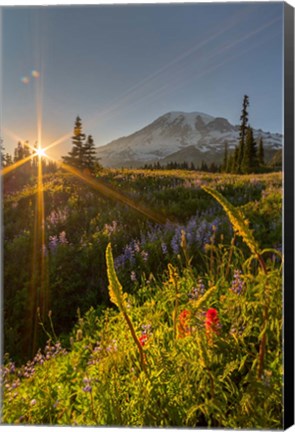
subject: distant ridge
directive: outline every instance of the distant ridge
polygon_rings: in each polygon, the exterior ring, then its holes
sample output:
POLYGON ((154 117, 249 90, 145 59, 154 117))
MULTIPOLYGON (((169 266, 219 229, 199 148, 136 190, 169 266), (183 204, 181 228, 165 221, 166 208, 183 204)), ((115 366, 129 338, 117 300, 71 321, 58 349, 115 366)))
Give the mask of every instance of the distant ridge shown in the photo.
MULTIPOLYGON (((225 141, 227 142, 229 150, 234 149, 239 140, 239 126, 230 124, 228 120, 222 117, 216 117, 200 112, 187 113, 183 112, 169 112, 158 118, 150 124, 128 136, 119 138, 97 149, 97 155, 101 160, 102 166, 113 167, 140 167, 147 163, 159 162, 163 164, 170 162, 193 162, 196 166, 201 165, 202 161, 209 163, 220 163, 223 157, 225 141)), ((282 135, 278 133, 272 133, 254 129, 254 138, 262 137, 265 151, 265 158, 268 162, 282 146, 282 135)))

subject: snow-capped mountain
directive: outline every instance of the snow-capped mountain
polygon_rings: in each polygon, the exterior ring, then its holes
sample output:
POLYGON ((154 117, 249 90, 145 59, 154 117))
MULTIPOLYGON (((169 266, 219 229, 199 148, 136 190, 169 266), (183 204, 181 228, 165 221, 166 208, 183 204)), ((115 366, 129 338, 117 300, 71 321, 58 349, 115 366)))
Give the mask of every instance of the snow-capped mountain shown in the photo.
MULTIPOLYGON (((136 167, 159 161, 162 165, 168 162, 192 162, 197 166, 204 162, 208 163, 212 162, 219 163, 223 159, 225 141, 227 142, 229 150, 234 149, 239 141, 239 126, 231 125, 227 119, 220 117, 215 117, 199 112, 188 113, 182 112, 169 112, 142 129, 128 136, 117 139, 104 146, 97 148, 97 154, 103 166, 114 167, 136 167)), ((276 151, 282 148, 282 135, 278 133, 272 133, 254 129, 254 138, 262 137, 264 145, 266 159, 270 159, 276 151)))

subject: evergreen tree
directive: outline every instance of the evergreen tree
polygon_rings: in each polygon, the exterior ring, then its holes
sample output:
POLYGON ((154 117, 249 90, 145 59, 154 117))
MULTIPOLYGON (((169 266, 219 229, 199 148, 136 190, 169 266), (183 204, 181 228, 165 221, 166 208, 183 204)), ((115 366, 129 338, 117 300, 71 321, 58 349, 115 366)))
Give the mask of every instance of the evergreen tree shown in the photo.
POLYGON ((23 146, 21 142, 18 142, 17 146, 14 151, 14 162, 16 162, 22 160, 24 157, 24 151, 23 146))
POLYGON ((208 167, 209 172, 215 173, 219 170, 218 169, 217 165, 213 162, 212 162, 209 167, 209 169, 208 167))
POLYGON ((250 127, 247 128, 245 147, 244 155, 242 163, 241 169, 243 173, 253 173, 257 171, 257 167, 258 163, 257 158, 257 146, 253 136, 253 129, 250 127))
POLYGON ((13 160, 11 155, 8 153, 7 152, 4 156, 4 159, 3 164, 6 166, 12 165, 13 164, 13 160))
POLYGON ((235 149, 233 157, 232 169, 231 172, 234 173, 238 173, 240 170, 239 158, 240 154, 240 150, 239 146, 236 146, 235 149))
MULTIPOLYGON (((31 151, 30 150, 28 141, 24 141, 26 142, 23 144, 20 142, 18 142, 17 146, 14 151, 14 162, 20 161, 21 160, 31 155, 31 151)), ((30 165, 30 164, 31 163, 27 164, 30 165)))
POLYGON ((205 163, 202 159, 201 167, 201 171, 207 172, 208 171, 208 167, 206 163, 206 161, 205 163))
POLYGON ((0 161, 1 159, 0 166, 3 167, 1 166, 5 165, 5 156, 3 152, 4 152, 4 147, 2 145, 2 139, 0 139, 0 152, 1 156, 0 161))
POLYGON ((242 112, 240 118, 241 122, 239 135, 240 137, 238 150, 237 161, 237 167, 236 165, 237 172, 241 172, 241 167, 244 156, 245 144, 246 135, 247 131, 248 123, 248 111, 247 111, 249 104, 249 97, 245 94, 243 100, 242 112))
POLYGON ((85 135, 82 131, 82 122, 79 116, 77 116, 74 127, 74 134, 72 138, 72 145, 73 143, 72 149, 67 156, 63 156, 62 158, 66 164, 68 164, 76 168, 81 169, 85 167, 84 155, 85 151, 84 147, 85 135))
POLYGON ((258 153, 258 162, 260 167, 264 166, 264 153, 263 140, 261 136, 259 140, 258 153))
POLYGON ((98 164, 98 159, 96 156, 95 144, 91 135, 89 135, 86 142, 84 146, 84 153, 83 164, 84 168, 88 168, 92 173, 98 164))

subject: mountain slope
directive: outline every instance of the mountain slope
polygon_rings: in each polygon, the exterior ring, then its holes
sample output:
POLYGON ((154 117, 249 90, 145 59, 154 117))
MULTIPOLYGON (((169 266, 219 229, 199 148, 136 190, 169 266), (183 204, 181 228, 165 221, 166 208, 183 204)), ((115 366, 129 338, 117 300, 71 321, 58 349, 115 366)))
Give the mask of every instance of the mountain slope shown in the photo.
MULTIPOLYGON (((193 162, 197 167, 202 161, 219 163, 222 159, 226 141, 230 150, 236 146, 239 140, 239 126, 235 126, 229 123, 227 119, 220 117, 215 117, 199 112, 188 113, 180 112, 170 112, 160 117, 144 128, 128 136, 117 139, 97 149, 97 155, 101 160, 102 166, 117 167, 137 167, 145 164, 159 161, 161 163, 174 162, 193 162)), ((275 152, 282 148, 282 135, 277 133, 264 132, 260 130, 254 130, 254 137, 262 137, 267 156, 271 158, 275 152)))

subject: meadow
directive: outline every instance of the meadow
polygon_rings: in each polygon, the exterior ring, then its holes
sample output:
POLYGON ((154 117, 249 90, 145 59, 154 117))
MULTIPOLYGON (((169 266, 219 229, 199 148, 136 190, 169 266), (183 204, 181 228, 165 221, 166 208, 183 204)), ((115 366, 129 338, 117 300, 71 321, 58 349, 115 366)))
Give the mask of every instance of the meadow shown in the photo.
POLYGON ((204 173, 188 171, 169 171, 101 169, 90 185, 63 171, 46 174, 43 179, 43 232, 38 234, 43 249, 36 247, 37 186, 34 178, 14 190, 8 187, 4 196, 3 220, 4 296, 4 362, 1 375, 3 389, 2 423, 13 424, 87 425, 207 427, 281 429, 283 423, 282 378, 282 173, 244 175, 204 173), (107 186, 110 194, 100 192, 107 186))

